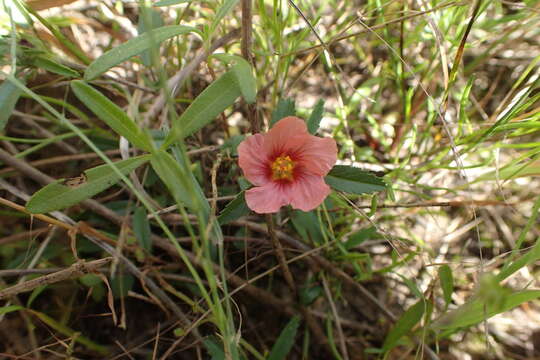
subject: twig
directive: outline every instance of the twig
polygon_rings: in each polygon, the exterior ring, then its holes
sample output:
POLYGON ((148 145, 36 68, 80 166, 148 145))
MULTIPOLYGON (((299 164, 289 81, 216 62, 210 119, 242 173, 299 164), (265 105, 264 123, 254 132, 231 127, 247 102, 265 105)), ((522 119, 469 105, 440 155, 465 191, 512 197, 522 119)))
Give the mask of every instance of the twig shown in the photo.
POLYGON ((292 275, 288 266, 284 252, 280 242, 276 235, 276 233, 273 222, 272 215, 267 213, 266 218, 268 234, 272 242, 273 247, 275 252, 286 281, 289 287, 296 296, 297 290, 292 275))
MULTIPOLYGON (((37 133, 46 138, 54 138, 55 134, 39 125, 32 119, 28 117, 24 116, 20 117, 21 121, 27 124, 27 125, 36 129, 37 133)), ((53 143, 55 145, 68 153, 75 154, 79 151, 71 145, 61 140, 53 143)))
MULTIPOLYGON (((99 158, 99 155, 95 153, 85 153, 81 154, 64 155, 43 159, 27 162, 27 163, 33 167, 40 167, 54 164, 63 163, 68 161, 85 160, 99 158)), ((213 146, 208 146, 197 149, 194 149, 187 152, 188 155, 197 155, 203 153, 216 151, 220 147, 211 145, 213 146)), ((118 149, 111 150, 103 151, 104 154, 109 156, 112 155, 118 155, 121 151, 118 149)), ((7 167, 0 170, 0 176, 14 171, 15 169, 12 167, 7 167)), ((129 149, 134 152, 136 149, 129 149)))
MULTIPOLYGON (((120 254, 119 258, 129 271, 149 288, 174 314, 186 327, 190 322, 187 317, 171 298, 151 279, 138 269, 136 265, 124 256, 120 254)), ((116 224, 121 225, 122 221, 122 217, 111 211, 96 201, 90 200, 85 200, 82 204, 100 214, 116 224)), ((54 212, 55 216, 59 217, 62 221, 40 214, 30 214, 35 217, 69 230, 74 229, 75 221, 63 213, 58 212, 54 212)), ((88 239, 111 255, 115 255, 115 249, 110 245, 87 233, 82 234, 88 239)), ((31 197, 21 192, 2 179, 0 179, 0 186, 26 201, 31 197)), ((24 207, 13 203, 7 200, 0 198, 0 203, 10 206, 24 213, 29 214, 24 207)), ((30 172, 39 179, 48 178, 50 177, 25 164, 29 168, 30 172)), ((196 329, 194 332, 195 337, 200 338, 200 333, 196 329)), ((2 154, 3 150, 0 149, 0 160, 2 154)), ((6 157, 4 157, 11 161, 10 156, 6 157)), ((19 165, 19 161, 12 163, 19 165)), ((102 234, 95 230, 93 230, 98 234, 102 234)))
POLYGON ((340 346, 343 358, 346 360, 350 359, 349 358, 347 347, 345 342, 345 338, 341 324, 341 321, 329 287, 328 282, 323 274, 322 279, 323 287, 333 315, 336 323, 336 327, 338 332, 340 346))
MULTIPOLYGON (((201 49, 194 59, 172 77, 171 77, 167 83, 167 87, 166 91, 170 92, 170 96, 174 97, 183 83, 192 72, 211 54, 217 49, 223 46, 233 39, 239 36, 239 30, 234 30, 212 43, 209 48, 205 49, 206 48, 201 49)), ((151 122, 149 121, 158 115, 158 113, 166 106, 167 97, 165 93, 161 92, 160 94, 153 103, 145 115, 142 124, 147 125, 151 122)))
POLYGON ((19 233, 4 237, 5 238, 0 238, 0 245, 4 245, 13 242, 26 239, 31 239, 49 231, 49 227, 43 227, 29 231, 19 233))
POLYGON ((107 257, 107 258, 96 260, 90 262, 80 261, 67 268, 54 273, 42 276, 10 287, 0 291, 0 300, 12 297, 20 293, 31 291, 39 286, 48 285, 69 279, 80 277, 93 272, 97 271, 97 269, 111 261, 113 257, 107 257))
MULTIPOLYGON (((389 208, 414 208, 437 207, 452 207, 475 206, 514 206, 518 203, 510 203, 501 201, 491 200, 464 200, 462 201, 458 200, 456 201, 432 202, 424 202, 404 204, 378 204, 376 209, 389 208)), ((374 206, 365 204, 367 205, 356 205, 354 206, 360 209, 370 209, 374 206)), ((339 211, 347 208, 338 208, 336 209, 331 209, 328 211, 339 211)))
MULTIPOLYGON (((2 149, 0 149, 0 161, 10 165, 14 168, 38 182, 45 185, 55 181, 55 179, 45 174, 31 166, 22 160, 16 158, 2 149)), ((119 224, 121 223, 121 217, 111 210, 94 200, 88 199, 81 202, 81 204, 102 216, 119 224)))
MULTIPOLYGON (((380 309, 384 315, 392 321, 396 321, 397 317, 381 303, 363 286, 342 270, 337 268, 330 262, 323 257, 317 254, 311 253, 314 249, 281 231, 276 231, 276 236, 283 240, 290 246, 304 252, 310 252, 310 257, 331 274, 341 279, 346 283, 357 290, 361 295, 365 297, 380 309)), ((249 221, 243 220, 237 220, 230 223, 240 226, 244 226, 257 232, 267 233, 267 228, 263 225, 249 221)))

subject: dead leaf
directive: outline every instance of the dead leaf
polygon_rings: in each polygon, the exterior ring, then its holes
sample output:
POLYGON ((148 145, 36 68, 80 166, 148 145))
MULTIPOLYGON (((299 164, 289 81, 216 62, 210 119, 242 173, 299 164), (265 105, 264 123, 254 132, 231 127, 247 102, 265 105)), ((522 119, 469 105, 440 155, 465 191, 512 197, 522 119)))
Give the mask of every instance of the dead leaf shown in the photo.
POLYGON ((26 3, 29 6, 33 9, 37 11, 49 9, 55 7, 61 6, 75 2, 76 0, 27 0, 26 3))

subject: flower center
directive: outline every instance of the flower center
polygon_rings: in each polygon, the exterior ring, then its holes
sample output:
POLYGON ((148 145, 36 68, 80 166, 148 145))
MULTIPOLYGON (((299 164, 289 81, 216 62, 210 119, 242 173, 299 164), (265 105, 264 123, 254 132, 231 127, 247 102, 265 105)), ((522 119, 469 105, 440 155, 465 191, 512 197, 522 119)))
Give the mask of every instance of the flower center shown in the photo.
POLYGON ((293 178, 293 172, 295 164, 289 156, 280 156, 275 159, 271 165, 272 175, 272 180, 286 180, 291 181, 293 178))

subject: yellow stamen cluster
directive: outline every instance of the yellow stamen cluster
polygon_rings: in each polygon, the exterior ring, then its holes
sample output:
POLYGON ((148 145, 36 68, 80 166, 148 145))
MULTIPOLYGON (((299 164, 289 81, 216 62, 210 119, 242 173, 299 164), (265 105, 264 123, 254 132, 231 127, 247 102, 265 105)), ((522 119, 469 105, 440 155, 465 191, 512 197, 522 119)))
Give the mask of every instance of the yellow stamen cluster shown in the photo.
POLYGON ((287 180, 291 181, 293 178, 293 172, 295 165, 291 158, 288 156, 280 156, 275 159, 271 165, 272 175, 272 180, 287 180))

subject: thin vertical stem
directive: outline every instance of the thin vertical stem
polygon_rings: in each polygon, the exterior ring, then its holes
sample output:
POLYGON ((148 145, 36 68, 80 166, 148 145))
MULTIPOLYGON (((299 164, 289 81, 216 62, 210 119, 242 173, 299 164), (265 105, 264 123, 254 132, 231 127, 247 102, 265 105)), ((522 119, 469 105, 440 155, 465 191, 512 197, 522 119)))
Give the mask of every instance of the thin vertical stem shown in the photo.
POLYGON ((268 233, 273 245, 276 256, 278 260, 286 281, 288 285, 295 295, 297 294, 296 287, 292 275, 288 266, 282 246, 276 234, 273 221, 271 213, 266 215, 266 220, 268 228, 268 233))
MULTIPOLYGON (((242 18, 241 41, 241 52, 243 57, 255 68, 255 64, 252 53, 252 0, 242 0, 242 18)), ((256 104, 246 104, 246 114, 251 127, 251 133, 259 133, 261 129, 261 125, 257 115, 256 104)))

